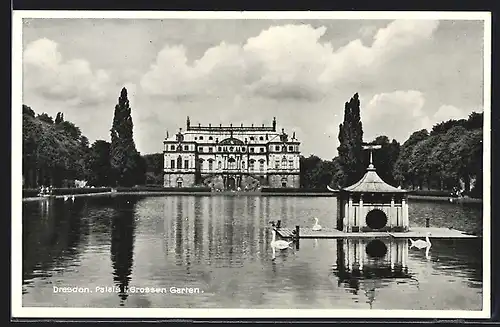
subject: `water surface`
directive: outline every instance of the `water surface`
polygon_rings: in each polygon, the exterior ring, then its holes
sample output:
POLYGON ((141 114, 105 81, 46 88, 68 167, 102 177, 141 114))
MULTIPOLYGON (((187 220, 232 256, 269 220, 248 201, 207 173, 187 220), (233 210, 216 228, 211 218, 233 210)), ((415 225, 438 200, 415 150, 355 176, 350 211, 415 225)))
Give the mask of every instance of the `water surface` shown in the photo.
MULTIPOLYGON (((284 226, 313 225, 313 217, 318 217, 321 226, 335 227, 336 199, 330 197, 188 196, 122 196, 77 198, 74 203, 60 199, 23 203, 23 306, 38 307, 121 307, 233 308, 402 309, 431 309, 482 310, 482 257, 481 240, 445 240, 431 239, 432 245, 427 257, 424 250, 409 248, 407 239, 384 241, 388 255, 383 258, 369 257, 366 250, 371 240, 358 243, 345 240, 301 240, 299 249, 280 250, 272 261, 270 220, 281 219, 284 226), (68 293, 54 292, 54 287, 87 287, 90 293, 68 293), (199 294, 170 294, 170 287, 183 288, 198 288, 199 294), (165 293, 130 293, 132 287, 155 288, 165 293), (361 262, 366 273, 359 275, 352 269, 361 262), (101 292, 107 286, 111 292, 101 292)), ((466 206, 447 203, 410 201, 410 225, 423 226, 428 216, 433 226, 454 228, 471 231, 481 229, 482 213, 480 206, 466 206)))

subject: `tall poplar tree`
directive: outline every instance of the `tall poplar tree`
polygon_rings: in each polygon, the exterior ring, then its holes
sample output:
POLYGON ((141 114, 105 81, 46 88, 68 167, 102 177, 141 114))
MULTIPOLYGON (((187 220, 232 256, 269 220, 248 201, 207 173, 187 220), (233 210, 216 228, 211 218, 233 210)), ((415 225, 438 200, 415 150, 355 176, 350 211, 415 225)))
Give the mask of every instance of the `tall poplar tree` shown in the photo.
POLYGON ((345 103, 344 116, 343 123, 339 125, 339 136, 338 136, 340 144, 338 148, 338 164, 343 173, 344 174, 339 174, 344 178, 339 183, 341 187, 346 187, 358 181, 362 176, 365 170, 363 151, 362 147, 363 133, 362 124, 360 116, 360 103, 358 93, 357 93, 349 100, 351 101, 345 103))
POLYGON ((133 137, 133 125, 128 97, 126 88, 122 88, 118 103, 115 107, 113 123, 111 131, 110 162, 113 174, 113 180, 117 186, 131 186, 143 182, 144 178, 144 173, 142 167, 140 154, 136 149, 133 137))

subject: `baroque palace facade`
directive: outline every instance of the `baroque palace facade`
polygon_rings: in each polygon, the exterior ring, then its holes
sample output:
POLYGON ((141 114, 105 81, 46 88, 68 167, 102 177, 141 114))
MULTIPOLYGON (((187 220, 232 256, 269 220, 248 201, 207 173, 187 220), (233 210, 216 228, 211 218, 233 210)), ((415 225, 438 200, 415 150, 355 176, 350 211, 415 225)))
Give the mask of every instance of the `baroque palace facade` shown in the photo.
POLYGON ((276 119, 274 118, 271 126, 242 126, 221 126, 200 126, 192 126, 188 116, 185 131, 180 128, 178 132, 170 137, 168 135, 164 141, 164 187, 191 187, 197 185, 207 186, 217 190, 255 190, 262 186, 275 187, 298 188, 300 184, 299 176, 300 156, 300 143, 294 135, 290 136, 283 130, 279 133, 276 128, 276 119))

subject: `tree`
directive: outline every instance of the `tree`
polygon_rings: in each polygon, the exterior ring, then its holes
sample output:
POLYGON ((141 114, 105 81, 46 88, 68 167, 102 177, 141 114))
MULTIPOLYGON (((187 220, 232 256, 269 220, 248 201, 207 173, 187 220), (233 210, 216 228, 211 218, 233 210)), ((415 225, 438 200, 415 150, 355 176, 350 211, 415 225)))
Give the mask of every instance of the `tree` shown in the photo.
POLYGON ((410 170, 410 162, 414 147, 419 143, 429 137, 429 133, 426 129, 422 129, 413 133, 406 142, 404 142, 400 149, 400 154, 394 165, 394 169, 395 181, 405 187, 411 185, 413 189, 417 184, 418 186, 417 177, 414 172, 414 170, 410 170))
POLYGON ((87 168, 88 181, 90 185, 97 186, 108 186, 111 182, 112 172, 110 160, 110 143, 103 140, 96 140, 92 145, 87 156, 86 157, 85 164, 87 168))
POLYGON ((153 153, 155 154, 150 154, 142 156, 144 160, 146 167, 146 183, 151 184, 157 184, 159 185, 163 184, 164 159, 163 153, 153 153))
POLYGON ((63 113, 59 112, 58 112, 56 116, 55 123, 56 124, 58 124, 64 121, 63 113))
POLYGON ((343 123, 339 125, 339 136, 338 136, 340 144, 338 148, 338 163, 344 174, 340 174, 344 179, 339 182, 342 187, 353 184, 361 178, 366 168, 363 161, 363 151, 362 146, 363 134, 362 123, 360 117, 360 101, 357 93, 349 100, 351 101, 345 103, 344 115, 344 119, 343 123))
POLYGON ((133 125, 127 92, 126 88, 122 88, 118 103, 115 107, 114 116, 111 132, 110 161, 113 172, 113 180, 116 185, 123 186, 131 186, 143 182, 145 178, 145 167, 144 163, 136 149, 133 137, 133 125))
POLYGON ((377 150, 373 152, 373 162, 376 168, 378 174, 383 180, 389 184, 393 185, 397 184, 395 179, 394 168, 396 162, 399 156, 400 150, 400 144, 394 139, 390 143, 388 136, 379 136, 371 143, 373 144, 382 145, 381 149, 377 150))
POLYGON ((30 117, 35 118, 35 112, 28 106, 23 104, 22 106, 23 114, 24 115, 28 115, 30 117))
POLYGON ((53 118, 46 113, 41 113, 43 114, 39 114, 37 117, 39 120, 45 122, 49 124, 53 124, 54 122, 53 118))

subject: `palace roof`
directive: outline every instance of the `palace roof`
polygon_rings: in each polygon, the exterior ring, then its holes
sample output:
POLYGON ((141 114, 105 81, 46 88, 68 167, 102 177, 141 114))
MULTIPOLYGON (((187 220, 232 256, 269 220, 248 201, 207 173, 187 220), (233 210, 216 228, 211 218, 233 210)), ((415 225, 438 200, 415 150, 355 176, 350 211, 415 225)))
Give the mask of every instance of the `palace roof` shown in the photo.
POLYGON ((219 145, 243 145, 246 144, 242 141, 236 138, 232 137, 224 139, 220 143, 219 141, 219 145))
POLYGON ((373 164, 370 164, 365 174, 359 181, 352 185, 341 189, 344 191, 355 193, 404 193, 408 191, 395 187, 390 185, 383 181, 381 177, 377 174, 373 164))

